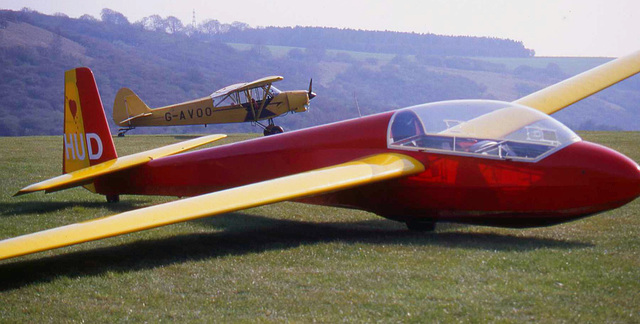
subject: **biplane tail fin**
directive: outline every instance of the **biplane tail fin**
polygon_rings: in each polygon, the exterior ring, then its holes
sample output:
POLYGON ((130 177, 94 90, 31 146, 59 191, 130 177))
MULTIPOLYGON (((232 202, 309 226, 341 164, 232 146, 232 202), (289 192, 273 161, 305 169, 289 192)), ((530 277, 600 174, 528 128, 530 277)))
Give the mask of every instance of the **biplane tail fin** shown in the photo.
POLYGON ((86 168, 107 161, 116 159, 117 155, 102 103, 92 71, 87 67, 73 69, 65 72, 65 86, 63 158, 63 174, 86 168))
POLYGON ((121 88, 116 95, 113 108, 113 119, 116 124, 123 127, 131 126, 130 121, 134 119, 151 115, 151 109, 131 90, 127 88, 121 88))

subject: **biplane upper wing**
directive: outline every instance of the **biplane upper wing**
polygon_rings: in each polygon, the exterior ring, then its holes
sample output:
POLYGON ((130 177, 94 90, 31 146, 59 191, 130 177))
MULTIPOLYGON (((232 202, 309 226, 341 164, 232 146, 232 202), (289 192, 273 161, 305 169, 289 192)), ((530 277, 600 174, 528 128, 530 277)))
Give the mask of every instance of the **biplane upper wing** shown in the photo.
POLYGON ((226 135, 220 134, 214 134, 193 139, 138 153, 114 159, 53 178, 27 186, 16 193, 15 196, 37 191, 44 190, 48 192, 52 192, 85 184, 100 176, 129 168, 146 163, 154 159, 183 152, 187 150, 201 146, 226 137, 226 135))
POLYGON ((424 166, 416 160, 406 155, 389 153, 385 153, 359 159, 349 162, 311 171, 185 199, 122 213, 115 215, 38 232, 0 241, 0 260, 51 249, 152 228, 175 223, 303 197, 331 192, 379 181, 406 176, 424 171, 424 166))
POLYGON ((252 88, 259 87, 265 85, 282 80, 283 80, 283 76, 268 76, 270 77, 265 77, 251 82, 241 83, 234 84, 223 88, 216 91, 210 97, 216 97, 227 94, 231 92, 237 91, 241 91, 252 88))
MULTIPOLYGON (((604 64, 514 101, 515 103, 527 106, 546 114, 552 114, 572 104, 640 72, 640 50, 604 64)), ((499 138, 541 119, 540 115, 534 111, 524 113, 511 107, 507 107, 481 116, 450 128, 442 132, 443 135, 472 136, 487 138, 499 138)))

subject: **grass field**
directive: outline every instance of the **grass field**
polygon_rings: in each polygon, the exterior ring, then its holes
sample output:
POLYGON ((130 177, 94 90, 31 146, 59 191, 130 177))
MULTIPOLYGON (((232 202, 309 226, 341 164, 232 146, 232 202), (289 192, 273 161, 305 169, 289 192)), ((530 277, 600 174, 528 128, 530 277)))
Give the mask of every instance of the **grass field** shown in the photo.
MULTIPOLYGON (((575 222, 546 228, 517 230, 442 224, 434 233, 420 234, 406 231, 403 225, 363 212, 290 203, 282 203, 89 243, 0 262, 0 322, 155 322, 162 321, 245 322, 513 322, 640 323, 640 199, 622 208, 575 222)), ((0 239, 146 206, 173 199, 162 197, 124 196, 120 203, 107 205, 103 197, 78 188, 46 195, 39 193, 11 198, 20 187, 60 174, 61 137, 0 138, 0 239)), ((640 162, 640 133, 589 132, 581 134, 584 139, 610 146, 640 162)), ((181 136, 129 136, 115 139, 119 154, 131 153, 185 139, 181 136)), ((224 141, 242 140, 248 136, 234 134, 224 141)))

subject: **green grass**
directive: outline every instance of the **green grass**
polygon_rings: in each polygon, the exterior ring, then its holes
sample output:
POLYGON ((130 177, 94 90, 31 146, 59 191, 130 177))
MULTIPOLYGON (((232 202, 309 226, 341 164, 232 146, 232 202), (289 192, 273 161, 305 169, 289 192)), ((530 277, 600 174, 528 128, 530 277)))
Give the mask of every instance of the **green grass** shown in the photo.
MULTIPOLYGON (((638 323, 640 317, 640 199, 620 209, 567 224, 545 228, 517 230, 473 226, 441 225, 435 233, 421 234, 406 231, 403 225, 360 211, 282 203, 88 243, 0 262, 0 322, 112 322, 116 321, 281 322, 523 322, 638 323)), ((173 199, 162 197, 125 196, 119 204, 107 205, 104 198, 79 188, 46 195, 38 193, 14 198, 10 195, 28 184, 60 174, 61 141, 60 137, 0 138, 0 239, 146 206, 173 199)), ((581 132, 584 139, 610 146, 640 162, 640 133, 581 132)), ((119 154, 131 153, 185 139, 181 136, 129 136, 115 139, 119 154)), ((252 135, 233 135, 224 142, 245 139, 252 135)))

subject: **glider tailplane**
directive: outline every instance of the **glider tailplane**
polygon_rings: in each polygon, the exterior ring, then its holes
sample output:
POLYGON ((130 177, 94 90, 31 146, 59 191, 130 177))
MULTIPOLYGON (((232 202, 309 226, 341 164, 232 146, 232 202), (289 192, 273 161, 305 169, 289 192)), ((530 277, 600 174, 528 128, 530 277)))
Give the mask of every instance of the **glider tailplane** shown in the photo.
MULTIPOLYGON (((63 156, 63 173, 69 173, 111 160, 116 159, 117 155, 93 73, 89 68, 83 67, 65 71, 63 156)), ((95 191, 92 184, 87 184, 85 188, 95 191)))
POLYGON ((122 127, 131 127, 131 121, 138 118, 149 116, 152 114, 151 109, 131 90, 127 88, 121 88, 117 93, 114 101, 113 112, 112 116, 115 123, 122 127))

